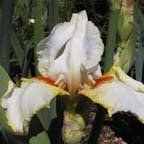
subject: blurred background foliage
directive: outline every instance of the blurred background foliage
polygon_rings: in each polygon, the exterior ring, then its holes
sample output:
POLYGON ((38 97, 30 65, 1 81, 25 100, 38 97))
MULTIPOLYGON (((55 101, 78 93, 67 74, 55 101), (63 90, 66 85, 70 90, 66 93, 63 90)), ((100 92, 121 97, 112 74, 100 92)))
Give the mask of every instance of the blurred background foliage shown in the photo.
MULTIPOLYGON (((25 76, 34 76, 35 74, 35 67, 34 48, 35 50, 37 44, 43 37, 47 36, 52 28, 56 23, 65 21, 70 19, 72 13, 74 12, 78 12, 82 10, 87 9, 86 10, 88 14, 89 20, 93 21, 100 29, 104 41, 106 40, 107 32, 108 17, 109 15, 108 5, 106 0, 57 0, 52 1, 48 0, 15 0, 14 9, 12 20, 12 30, 11 39, 10 60, 10 75, 16 82, 20 77, 25 76), (32 19, 36 20, 34 21, 36 22, 31 22, 32 19), (52 20, 54 16, 56 20, 52 20), (53 10, 50 9, 55 9, 53 10)), ((0 0, 1 2, 0 8, 3 4, 3 0, 0 0)))
MULTIPOLYGON (((52 28, 56 23, 65 21, 70 19, 72 13, 74 12, 78 12, 84 9, 86 10, 88 15, 89 19, 99 27, 103 41, 106 45, 106 40, 108 33, 108 24, 110 11, 109 6, 107 0, 53 0, 55 1, 47 0, 15 0, 14 3, 14 10, 12 20, 12 24, 11 43, 9 52, 10 54, 10 74, 12 78, 16 81, 21 77, 24 76, 34 76, 35 74, 35 59, 34 55, 36 46, 39 40, 40 41, 43 37, 47 36, 52 28), (35 20, 35 22, 34 23, 31 21, 35 20)), ((137 0, 139 6, 142 12, 144 13, 144 4, 143 0, 137 0)), ((3 0, 0 0, 0 8, 3 4, 3 0)), ((0 19, 1 17, 1 9, 0 10, 0 19)))

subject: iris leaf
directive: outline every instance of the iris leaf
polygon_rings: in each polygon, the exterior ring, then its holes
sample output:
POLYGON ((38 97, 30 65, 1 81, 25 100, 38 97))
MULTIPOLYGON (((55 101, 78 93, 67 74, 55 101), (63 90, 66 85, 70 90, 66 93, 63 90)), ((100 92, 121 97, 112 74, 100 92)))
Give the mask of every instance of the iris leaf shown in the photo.
POLYGON ((38 135, 31 138, 29 142, 29 144, 50 144, 50 141, 48 136, 46 132, 42 131, 44 132, 39 133, 38 135))

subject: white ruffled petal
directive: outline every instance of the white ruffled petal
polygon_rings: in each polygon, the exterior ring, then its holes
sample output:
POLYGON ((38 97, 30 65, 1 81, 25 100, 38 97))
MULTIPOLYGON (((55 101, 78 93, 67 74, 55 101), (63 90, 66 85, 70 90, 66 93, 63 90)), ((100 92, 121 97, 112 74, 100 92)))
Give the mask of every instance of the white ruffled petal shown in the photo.
POLYGON ((68 88, 71 94, 73 95, 79 87, 81 83, 81 67, 86 58, 86 55, 84 47, 84 43, 83 43, 86 32, 86 25, 88 21, 87 15, 85 11, 81 11, 83 12, 80 12, 77 19, 77 23, 76 26, 75 31, 72 38, 69 41, 65 47, 69 49, 69 54, 67 59, 68 65, 68 88))
POLYGON ((43 75, 44 75, 51 78, 56 81, 61 74, 64 75, 66 84, 68 89, 71 94, 71 95, 75 95, 75 93, 79 88, 82 82, 82 76, 81 71, 82 67, 84 67, 86 74, 82 74, 84 75, 95 74, 93 73, 99 72, 99 61, 101 60, 101 56, 103 52, 104 47, 102 41, 100 37, 100 34, 98 29, 92 22, 88 21, 86 11, 83 11, 79 13, 74 15, 70 23, 72 28, 73 26, 73 33, 71 30, 71 34, 72 35, 68 34, 67 42, 66 40, 67 34, 64 32, 65 39, 63 36, 59 36, 60 35, 56 30, 54 35, 58 35, 54 37, 54 43, 50 43, 50 39, 47 43, 53 45, 50 47, 47 45, 46 47, 40 44, 40 50, 42 50, 43 51, 38 51, 39 57, 39 69, 43 75), (61 38, 60 39, 64 39, 65 42, 62 49, 58 49, 62 46, 60 44, 57 44, 56 37, 57 37, 59 43, 59 37, 61 38), (39 53, 42 52, 42 54, 39 53), (56 45, 57 47, 54 46, 56 45), (61 52, 58 51, 60 50, 61 52))
POLYGON ((15 88, 11 94, 11 95, 3 97, 1 102, 2 104, 4 100, 5 106, 6 107, 2 107, 6 110, 7 120, 8 118, 8 124, 12 129, 15 132, 19 134, 27 133, 28 131, 29 122, 34 114, 39 110, 44 107, 49 107, 50 105, 51 100, 56 96, 59 95, 64 95, 69 94, 63 90, 59 88, 46 83, 40 80, 32 79, 29 80, 25 81, 21 87, 22 88, 15 88))
POLYGON ((39 61, 38 68, 40 72, 43 76, 47 76, 48 70, 49 72, 49 67, 53 62, 59 54, 61 49, 65 46, 66 42, 71 38, 75 29, 75 26, 77 18, 77 14, 73 14, 73 15, 70 22, 60 23, 62 24, 57 24, 53 29, 50 35, 40 42, 37 47, 38 61, 39 61))
POLYGON ((88 21, 86 27, 86 29, 84 41, 84 47, 86 54, 86 59, 83 63, 86 69, 90 72, 92 72, 96 70, 96 67, 101 59, 102 53, 103 55, 104 46, 102 41, 100 37, 100 33, 98 29, 92 22, 88 21))
POLYGON ((103 52, 104 46, 100 37, 100 34, 98 29, 92 22, 88 21, 86 11, 81 11, 83 12, 80 12, 77 19, 77 23, 76 27, 75 32, 67 45, 68 46, 70 50, 69 55, 69 74, 70 74, 68 79, 69 81, 69 91, 72 92, 74 91, 75 92, 79 86, 83 78, 81 77, 81 73, 80 71, 82 64, 86 70, 87 73, 93 73, 97 72, 98 68, 99 60, 100 62, 101 58, 103 52))
POLYGON ((144 123, 144 93, 137 92, 133 89, 127 85, 119 81, 116 81, 114 80, 110 82, 104 82, 98 85, 93 89, 89 89, 80 91, 79 93, 84 95, 89 98, 94 102, 101 105, 108 110, 109 116, 117 112, 125 111, 123 112, 130 112, 137 116, 139 120, 143 123, 144 123))

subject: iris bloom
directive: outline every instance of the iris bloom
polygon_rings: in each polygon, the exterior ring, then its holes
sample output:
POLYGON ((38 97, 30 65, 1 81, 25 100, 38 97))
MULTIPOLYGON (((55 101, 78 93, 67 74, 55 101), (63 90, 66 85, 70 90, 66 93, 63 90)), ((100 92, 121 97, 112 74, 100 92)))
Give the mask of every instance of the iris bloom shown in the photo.
POLYGON ((22 83, 20 87, 16 87, 12 81, 9 81, 9 86, 7 92, 2 96, 1 101, 1 105, 5 110, 9 126, 11 127, 14 132, 23 134, 28 132, 29 122, 34 114, 40 109, 44 107, 50 107, 50 103, 53 98, 58 95, 67 95, 72 101, 76 99, 79 95, 83 95, 91 99, 94 103, 98 103, 108 110, 110 116, 114 113, 121 111, 129 112, 133 113, 137 116, 140 121, 144 123, 144 85, 141 83, 136 81, 125 74, 118 65, 113 66, 110 71, 106 74, 102 76, 100 69, 99 62, 103 53, 104 47, 103 43, 100 37, 100 33, 97 27, 90 21, 89 22, 85 10, 77 14, 73 14, 70 22, 66 22, 56 25, 49 36, 43 40, 38 44, 37 52, 38 56, 38 69, 42 76, 37 77, 29 79, 22 79, 22 83))

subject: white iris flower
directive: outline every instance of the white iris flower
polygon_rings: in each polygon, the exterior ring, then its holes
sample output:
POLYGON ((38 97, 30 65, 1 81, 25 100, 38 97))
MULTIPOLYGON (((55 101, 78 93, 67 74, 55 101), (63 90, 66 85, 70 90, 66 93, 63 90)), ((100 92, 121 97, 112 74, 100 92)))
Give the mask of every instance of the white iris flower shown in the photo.
POLYGON ((140 121, 144 123, 144 85, 141 83, 136 81, 129 77, 121 70, 119 66, 113 66, 110 71, 110 72, 103 76, 101 74, 99 63, 101 59, 103 53, 104 47, 103 43, 100 37, 100 33, 97 27, 90 21, 88 21, 87 15, 85 11, 72 15, 70 22, 66 22, 56 25, 53 29, 50 35, 39 43, 37 51, 38 57, 38 69, 42 76, 34 78, 28 79, 24 79, 20 87, 15 87, 13 83, 10 81, 9 87, 6 93, 2 96, 1 101, 1 106, 5 109, 8 121, 8 125, 11 127, 14 132, 23 134, 28 132, 29 121, 30 121, 32 116, 40 109, 44 107, 49 107, 50 102, 55 96, 60 95, 67 95, 73 100, 80 94, 84 95, 91 99, 92 101, 101 105, 108 110, 110 116, 114 113, 121 111, 129 112, 133 113, 137 116, 140 121))

